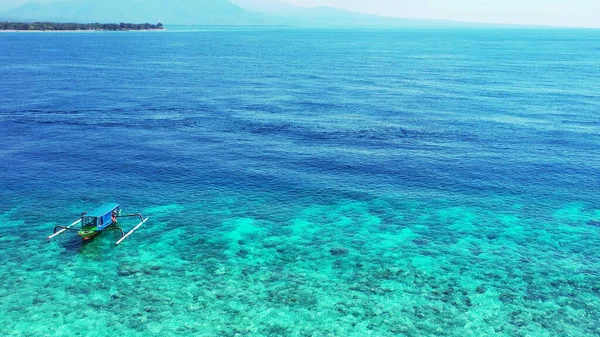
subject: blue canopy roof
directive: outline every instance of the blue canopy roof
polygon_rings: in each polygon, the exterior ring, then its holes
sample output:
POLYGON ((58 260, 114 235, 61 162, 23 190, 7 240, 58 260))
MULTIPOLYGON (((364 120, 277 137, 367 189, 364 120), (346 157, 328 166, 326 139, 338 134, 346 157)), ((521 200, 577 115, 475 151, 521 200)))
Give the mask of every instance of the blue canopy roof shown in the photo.
POLYGON ((115 203, 109 203, 103 205, 92 211, 87 214, 86 215, 86 216, 93 217, 101 217, 107 214, 112 212, 114 210, 119 207, 119 205, 115 203))

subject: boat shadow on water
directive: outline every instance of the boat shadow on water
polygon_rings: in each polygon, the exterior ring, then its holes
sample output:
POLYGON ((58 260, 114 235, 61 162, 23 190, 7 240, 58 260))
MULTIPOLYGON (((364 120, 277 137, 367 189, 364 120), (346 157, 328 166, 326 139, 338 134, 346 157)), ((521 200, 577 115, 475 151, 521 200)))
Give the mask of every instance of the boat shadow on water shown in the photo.
POLYGON ((94 260, 104 260, 112 249, 114 249, 114 242, 121 238, 120 233, 109 231, 110 232, 100 234, 90 240, 82 240, 76 236, 71 236, 58 241, 59 246, 64 249, 64 253, 61 255, 72 256, 77 256, 94 260))

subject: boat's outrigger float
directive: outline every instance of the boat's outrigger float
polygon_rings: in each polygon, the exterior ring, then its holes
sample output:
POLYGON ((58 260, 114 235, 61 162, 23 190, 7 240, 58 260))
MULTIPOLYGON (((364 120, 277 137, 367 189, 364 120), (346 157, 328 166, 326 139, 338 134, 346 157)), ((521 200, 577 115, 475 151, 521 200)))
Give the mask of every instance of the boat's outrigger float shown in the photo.
POLYGON ((121 207, 117 204, 106 204, 91 212, 82 214, 79 220, 76 221, 68 226, 56 226, 54 229, 54 234, 48 237, 49 240, 67 231, 76 231, 79 236, 85 241, 89 240, 100 233, 106 231, 118 231, 121 233, 121 237, 116 243, 117 246, 149 220, 140 214, 121 215, 121 207), (139 217, 141 222, 128 232, 126 233, 118 225, 118 218, 123 218, 125 217, 139 217))

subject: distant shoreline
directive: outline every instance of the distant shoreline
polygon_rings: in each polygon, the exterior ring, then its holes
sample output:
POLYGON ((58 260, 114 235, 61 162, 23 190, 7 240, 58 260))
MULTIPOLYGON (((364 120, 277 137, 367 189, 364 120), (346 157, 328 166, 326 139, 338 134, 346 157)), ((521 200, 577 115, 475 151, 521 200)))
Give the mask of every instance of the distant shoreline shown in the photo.
POLYGON ((100 32, 98 33, 105 32, 145 32, 168 31, 164 27, 163 29, 159 29, 137 30, 4 30, 0 29, 0 33, 91 33, 100 32))
POLYGON ((68 22, 64 23, 50 22, 12 22, 0 21, 0 31, 9 32, 54 32, 105 31, 151 31, 164 30, 162 23, 155 24, 145 23, 136 24, 132 23, 80 23, 68 22))

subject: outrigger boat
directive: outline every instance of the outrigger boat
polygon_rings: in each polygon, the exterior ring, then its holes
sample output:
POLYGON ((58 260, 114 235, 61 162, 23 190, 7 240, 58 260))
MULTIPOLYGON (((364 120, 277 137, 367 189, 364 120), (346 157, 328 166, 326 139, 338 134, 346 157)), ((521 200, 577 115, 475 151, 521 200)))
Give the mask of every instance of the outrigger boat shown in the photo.
POLYGON ((76 221, 68 226, 56 226, 54 229, 54 234, 48 237, 49 240, 67 231, 76 231, 78 235, 85 241, 88 241, 100 233, 106 231, 119 231, 121 234, 121 238, 116 243, 117 246, 149 220, 140 214, 121 215, 121 209, 119 205, 114 203, 110 203, 102 206, 89 213, 82 213, 80 219, 76 221), (122 218, 125 217, 139 217, 141 222, 128 232, 124 233, 123 229, 118 226, 118 218, 122 218), (76 226, 81 225, 80 228, 76 226))

